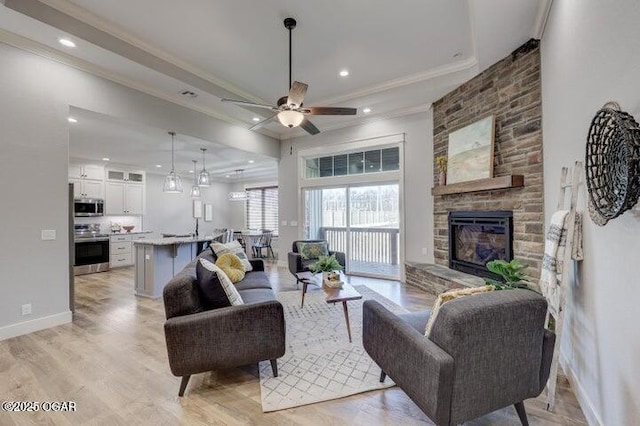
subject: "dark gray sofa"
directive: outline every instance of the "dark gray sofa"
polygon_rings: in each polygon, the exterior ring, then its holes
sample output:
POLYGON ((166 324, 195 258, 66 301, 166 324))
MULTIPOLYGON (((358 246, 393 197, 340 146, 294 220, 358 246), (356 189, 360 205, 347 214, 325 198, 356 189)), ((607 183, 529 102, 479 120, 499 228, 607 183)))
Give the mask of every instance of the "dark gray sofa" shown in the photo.
MULTIPOLYGON (((163 291, 166 319, 164 329, 170 368, 173 375, 183 377, 178 395, 183 396, 190 375, 213 370, 229 368, 251 364, 270 359, 274 376, 277 376, 277 359, 285 354, 285 327, 283 307, 276 299, 264 269, 263 260, 251 260, 253 271, 247 272, 245 278, 236 285, 245 304, 238 306, 230 306, 207 310, 196 277, 196 264, 197 258, 189 264, 166 285, 163 291)), ((197 257, 203 257, 213 262, 214 260, 210 250, 206 250, 197 257)))
POLYGON ((369 300, 363 303, 363 344, 366 351, 382 369, 381 382, 387 373, 437 425, 455 425, 513 404, 523 425, 528 425, 523 400, 539 396, 548 380, 556 335, 544 329, 547 302, 539 294, 526 290, 505 290, 485 293, 454 300, 443 305, 435 321, 429 339, 424 336, 429 311, 400 315, 393 314, 377 302, 369 300))

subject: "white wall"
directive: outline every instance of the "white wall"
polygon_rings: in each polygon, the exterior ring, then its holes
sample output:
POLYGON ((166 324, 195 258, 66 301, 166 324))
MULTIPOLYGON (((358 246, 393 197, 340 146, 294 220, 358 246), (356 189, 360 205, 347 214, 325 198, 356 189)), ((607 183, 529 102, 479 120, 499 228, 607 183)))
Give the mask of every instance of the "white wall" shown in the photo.
MULTIPOLYGON (((236 230, 241 230, 246 228, 246 203, 241 201, 228 201, 228 212, 229 218, 227 227, 236 230)), ((237 192, 244 191, 245 187, 245 183, 240 182, 229 184, 230 191, 237 192)))
MULTIPOLYGON (((545 201, 547 223, 556 203, 560 168, 584 157, 587 131, 594 114, 606 101, 618 101, 624 109, 640 120, 640 4, 637 0, 555 0, 542 42, 542 74, 545 201)), ((568 360, 569 373, 577 380, 574 387, 591 424, 616 425, 631 425, 640 422, 640 283, 638 279, 638 258, 640 254, 640 217, 637 212, 628 212, 603 227, 596 226, 585 213, 584 228, 584 259, 577 273, 577 279, 569 296, 566 321, 568 334, 561 351, 568 360)))
POLYGON ((68 147, 69 132, 67 118, 70 105, 108 115, 133 120, 149 126, 175 130, 179 133, 275 157, 279 156, 279 141, 119 85, 76 69, 0 43, 0 179, 2 239, 0 243, 0 283, 2 290, 0 301, 0 339, 71 320, 68 308, 68 189, 67 180, 69 156, 68 147), (44 229, 57 231, 57 239, 53 241, 40 241, 40 231, 44 229), (22 317, 20 306, 31 302, 33 314, 22 317))
MULTIPOLYGON (((405 133, 404 163, 405 187, 404 199, 405 227, 405 261, 433 262, 433 200, 430 194, 430 189, 433 184, 433 123, 431 109, 427 112, 393 119, 377 121, 358 126, 324 132, 317 135, 282 141, 279 171, 279 213, 280 221, 300 221, 298 214, 300 195, 298 191, 298 151, 314 147, 337 144, 400 133, 405 133), (426 255, 421 251, 426 247, 426 255)), ((300 238, 300 227, 280 226, 279 259, 284 261, 293 241, 300 238)))
MULTIPOLYGON (((146 188, 146 214, 144 218, 144 228, 155 233, 172 233, 179 234, 195 232, 195 220, 193 216, 193 200, 190 196, 190 191, 192 184, 189 180, 193 175, 183 175, 183 193, 177 194, 169 194, 162 191, 165 175, 153 174, 148 173, 146 188)), ((209 188, 201 188, 201 200, 203 204, 208 203, 213 204, 213 220, 209 222, 199 219, 199 235, 211 235, 214 228, 228 228, 229 216, 229 203, 227 196, 231 186, 225 183, 213 182, 209 188)))

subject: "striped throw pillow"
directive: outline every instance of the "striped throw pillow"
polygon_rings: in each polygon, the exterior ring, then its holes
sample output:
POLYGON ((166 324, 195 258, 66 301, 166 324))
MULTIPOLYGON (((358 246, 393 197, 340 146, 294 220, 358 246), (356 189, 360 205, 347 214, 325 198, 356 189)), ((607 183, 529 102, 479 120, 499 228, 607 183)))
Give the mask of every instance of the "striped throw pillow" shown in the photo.
POLYGON ((200 258, 200 262, 203 267, 209 271, 216 273, 216 274, 229 301, 232 306, 243 305, 244 303, 238 291, 231 281, 222 269, 221 269, 213 263, 203 258, 200 258))
POLYGON ((228 243, 224 244, 217 242, 212 242, 212 249, 216 256, 219 257, 224 254, 229 253, 235 254, 241 261, 244 267, 246 272, 252 271, 253 268, 247 257, 245 252, 242 247, 238 241, 233 241, 228 243))

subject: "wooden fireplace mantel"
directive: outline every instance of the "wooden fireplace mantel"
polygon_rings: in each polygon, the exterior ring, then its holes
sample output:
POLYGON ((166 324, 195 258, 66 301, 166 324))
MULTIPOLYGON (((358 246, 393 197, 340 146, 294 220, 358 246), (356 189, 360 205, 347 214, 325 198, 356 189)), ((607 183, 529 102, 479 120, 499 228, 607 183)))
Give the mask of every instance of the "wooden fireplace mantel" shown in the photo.
POLYGON ((497 177, 444 185, 435 186, 431 188, 431 194, 435 196, 456 194, 513 188, 524 186, 524 175, 509 175, 497 177))

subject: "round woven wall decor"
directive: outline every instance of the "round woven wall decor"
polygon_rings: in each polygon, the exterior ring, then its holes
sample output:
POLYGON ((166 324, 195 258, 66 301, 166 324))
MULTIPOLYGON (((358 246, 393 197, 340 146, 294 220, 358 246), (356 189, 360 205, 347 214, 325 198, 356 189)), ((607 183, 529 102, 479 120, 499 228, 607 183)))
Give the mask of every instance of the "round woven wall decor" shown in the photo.
POLYGON ((589 194, 589 212, 592 219, 596 224, 602 226, 635 206, 640 196, 640 129, 638 124, 630 114, 622 111, 617 103, 609 102, 598 111, 592 121, 587 138, 585 168, 586 181, 589 194))

